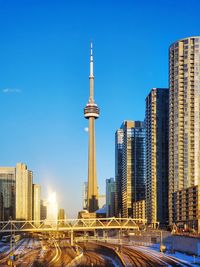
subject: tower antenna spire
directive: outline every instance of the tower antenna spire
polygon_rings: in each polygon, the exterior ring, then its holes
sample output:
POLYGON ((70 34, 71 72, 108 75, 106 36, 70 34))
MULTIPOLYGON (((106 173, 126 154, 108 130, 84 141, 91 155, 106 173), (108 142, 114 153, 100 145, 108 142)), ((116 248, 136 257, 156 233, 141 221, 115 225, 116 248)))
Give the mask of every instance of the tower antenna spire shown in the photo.
POLYGON ((93 55, 92 50, 93 48, 93 44, 91 40, 90 45, 90 55, 92 56, 93 55))
POLYGON ((94 69, 93 54, 93 45, 91 41, 90 46, 90 73, 89 77, 90 81, 90 94, 89 101, 90 103, 94 103, 94 69))

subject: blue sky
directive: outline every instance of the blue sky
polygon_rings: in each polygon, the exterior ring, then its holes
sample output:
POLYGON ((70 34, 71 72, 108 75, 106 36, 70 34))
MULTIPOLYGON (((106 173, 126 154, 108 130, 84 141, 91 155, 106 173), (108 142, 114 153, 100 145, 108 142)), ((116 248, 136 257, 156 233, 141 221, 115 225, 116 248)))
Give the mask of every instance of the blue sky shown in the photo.
POLYGON ((83 129, 88 126, 83 114, 83 109, 88 100, 89 90, 89 48, 91 39, 94 45, 95 99, 101 110, 100 119, 96 121, 97 167, 100 192, 104 194, 105 186, 105 179, 114 176, 114 135, 116 130, 125 119, 136 120, 144 120, 145 98, 152 87, 168 87, 168 48, 171 43, 181 38, 200 34, 200 22, 199 18, 200 4, 198 0, 182 1, 170 1, 164 0, 150 1, 88 0, 82 1, 40 0, 0 0, 0 120, 1 124, 0 139, 1 145, 0 166, 12 166, 19 162, 27 163, 29 169, 34 170, 34 181, 41 184, 43 199, 47 196, 48 191, 53 190, 57 192, 60 207, 64 207, 69 217, 76 215, 81 206, 82 183, 87 179, 87 134, 83 129))

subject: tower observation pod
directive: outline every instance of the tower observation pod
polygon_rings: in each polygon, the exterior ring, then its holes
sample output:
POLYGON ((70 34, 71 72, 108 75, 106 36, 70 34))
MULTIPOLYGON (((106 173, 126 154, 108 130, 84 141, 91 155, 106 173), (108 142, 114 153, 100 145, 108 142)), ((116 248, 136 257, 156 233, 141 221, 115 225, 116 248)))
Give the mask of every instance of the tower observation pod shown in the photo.
POLYGON ((95 136, 95 119, 99 118, 99 116, 100 112, 98 107, 94 100, 94 74, 93 69, 94 65, 93 60, 93 47, 91 42, 90 57, 90 72, 89 79, 90 91, 89 100, 85 108, 84 109, 84 114, 85 118, 89 120, 88 143, 88 180, 87 209, 89 213, 95 212, 98 208, 98 188, 97 184, 96 165, 96 157, 95 136))

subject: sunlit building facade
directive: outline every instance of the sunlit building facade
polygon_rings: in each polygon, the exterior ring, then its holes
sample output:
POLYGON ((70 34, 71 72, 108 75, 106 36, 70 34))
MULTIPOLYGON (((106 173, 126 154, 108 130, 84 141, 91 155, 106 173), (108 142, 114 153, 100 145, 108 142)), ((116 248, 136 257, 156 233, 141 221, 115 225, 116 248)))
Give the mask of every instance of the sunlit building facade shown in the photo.
POLYGON ((61 208, 60 210, 59 208, 58 215, 58 223, 61 227, 62 226, 64 225, 65 215, 65 210, 61 208))
POLYGON ((121 181, 122 206, 122 217, 133 217, 133 203, 141 200, 145 200, 145 166, 146 162, 145 155, 145 131, 144 122, 140 121, 124 121, 120 129, 123 130, 122 147, 122 159, 118 163, 118 164, 122 163, 122 166, 117 167, 122 169, 121 171, 122 177, 118 177, 118 181, 122 180, 121 181))
POLYGON ((59 209, 58 214, 58 220, 64 220, 65 218, 65 210, 63 209, 59 209))
POLYGON ((146 201, 144 200, 139 200, 141 201, 137 201, 133 203, 133 218, 137 219, 141 219, 141 221, 143 224, 146 220, 146 201))
POLYGON ((198 201, 200 194, 199 189, 200 183, 199 179, 200 175, 200 95, 200 36, 193 37, 182 39, 174 43, 170 46, 169 53, 170 66, 169 73, 170 88, 169 119, 169 221, 172 226, 173 223, 185 225, 196 228, 200 231, 198 215, 200 211, 198 201))
POLYGON ((4 220, 15 219, 15 168, 13 167, 0 167, 0 220, 4 220))
POLYGON ((33 184, 33 189, 32 193, 33 197, 33 220, 37 222, 34 223, 39 223, 40 220, 41 208, 40 204, 41 200, 41 189, 40 185, 36 184, 33 184))
POLYGON ((151 226, 157 227, 159 224, 166 225, 168 224, 168 135, 169 129, 168 125, 169 121, 169 90, 165 88, 153 88, 150 92, 146 99, 145 125, 146 131, 146 199, 147 223, 153 225, 151 226))
POLYGON ((16 166, 16 219, 19 220, 32 220, 32 185, 33 175, 32 171, 28 170, 27 166, 26 165, 22 163, 18 163, 16 166))

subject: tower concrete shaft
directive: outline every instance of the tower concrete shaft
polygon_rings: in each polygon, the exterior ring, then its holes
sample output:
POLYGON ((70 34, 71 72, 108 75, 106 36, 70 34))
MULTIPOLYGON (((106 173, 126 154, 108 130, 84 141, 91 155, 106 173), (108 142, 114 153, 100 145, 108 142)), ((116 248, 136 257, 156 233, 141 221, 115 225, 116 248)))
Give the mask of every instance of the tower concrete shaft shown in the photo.
POLYGON ((95 104, 94 99, 94 82, 93 65, 93 61, 92 44, 91 44, 90 65, 90 77, 89 75, 90 83, 90 92, 89 101, 84 110, 84 114, 85 118, 89 120, 89 133, 88 154, 88 185, 87 206, 87 210, 90 212, 95 212, 98 208, 98 188, 97 184, 96 165, 96 157, 95 136, 95 121, 99 116, 99 109, 97 105, 95 104))

